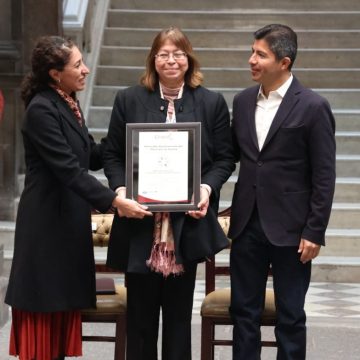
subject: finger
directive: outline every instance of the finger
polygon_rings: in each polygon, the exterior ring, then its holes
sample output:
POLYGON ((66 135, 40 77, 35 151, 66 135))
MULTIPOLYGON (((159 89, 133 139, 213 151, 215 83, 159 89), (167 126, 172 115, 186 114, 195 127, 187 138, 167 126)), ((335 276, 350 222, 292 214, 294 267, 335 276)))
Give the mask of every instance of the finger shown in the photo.
POLYGON ((145 216, 153 216, 153 213, 149 211, 144 211, 143 214, 145 216))
POLYGON ((206 210, 200 210, 202 211, 197 211, 196 213, 197 219, 199 219, 205 217, 207 212, 206 210))
POLYGON ((196 219, 196 215, 197 216, 195 212, 192 211, 188 213, 189 216, 196 219))
POLYGON ((149 207, 141 204, 138 204, 138 205, 141 209, 145 210, 149 209, 147 208, 149 207))
POLYGON ((189 216, 190 216, 195 219, 199 219, 199 215, 197 211, 191 211, 190 213, 189 211, 189 216))
POLYGON ((198 209, 199 208, 200 210, 204 205, 205 207, 206 201, 203 200, 201 201, 197 204, 198 209))
POLYGON ((308 249, 304 248, 303 249, 301 253, 300 260, 303 263, 305 263, 311 259, 310 255, 309 257, 309 253, 308 249))
POLYGON ((303 241, 300 241, 299 248, 298 249, 298 253, 302 253, 304 249, 304 245, 303 241))
POLYGON ((312 259, 307 256, 301 255, 300 259, 301 263, 305 264, 306 263, 312 259))

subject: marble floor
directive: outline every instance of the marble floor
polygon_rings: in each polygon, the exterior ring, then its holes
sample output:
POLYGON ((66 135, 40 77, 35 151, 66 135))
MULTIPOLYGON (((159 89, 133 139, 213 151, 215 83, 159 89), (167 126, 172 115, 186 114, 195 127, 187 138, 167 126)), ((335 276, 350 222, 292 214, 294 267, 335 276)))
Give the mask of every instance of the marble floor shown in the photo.
MULTIPOLYGON (((308 320, 308 333, 307 360, 360 360, 360 345, 358 340, 360 336, 360 284, 344 283, 311 283, 306 302, 306 308, 308 320)), ((194 301, 192 333, 193 343, 193 360, 200 360, 200 340, 201 318, 199 313, 204 293, 205 281, 197 279, 194 301)), ((112 343, 83 343, 83 360, 112 360, 114 348, 112 343)), ((0 360, 11 360, 16 358, 8 356, 8 343, 10 328, 10 320, 0 330, 0 360)), ((114 330, 113 325, 105 324, 84 324, 84 332, 90 333, 94 331, 111 334, 114 330)), ((231 348, 223 346, 216 347, 215 360, 231 360, 231 348)), ((275 349, 265 348, 262 353, 262 360, 276 360, 276 355, 275 349)), ((232 330, 230 326, 224 326, 219 329, 224 337, 231 337, 232 330)), ((225 288, 229 285, 226 281, 222 281, 221 286, 225 288)), ((263 331, 268 331, 272 337, 272 331, 265 329, 263 331)))

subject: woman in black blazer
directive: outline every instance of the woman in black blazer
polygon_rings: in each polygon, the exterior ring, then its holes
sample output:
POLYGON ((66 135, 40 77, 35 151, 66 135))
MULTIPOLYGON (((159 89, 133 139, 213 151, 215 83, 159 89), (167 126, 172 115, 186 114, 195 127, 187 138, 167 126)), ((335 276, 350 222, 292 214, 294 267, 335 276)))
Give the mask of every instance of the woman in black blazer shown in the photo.
POLYGON ((112 205, 128 213, 130 209, 137 216, 143 216, 144 210, 133 202, 122 199, 88 173, 88 169, 96 170, 102 167, 102 146, 95 144, 86 127, 75 93, 83 89, 89 70, 83 62, 80 51, 72 42, 59 37, 48 36, 39 39, 32 53, 32 71, 24 80, 22 87, 22 96, 26 106, 25 120, 22 130, 26 163, 25 186, 19 204, 16 223, 14 255, 5 303, 12 306, 12 328, 10 342, 10 354, 24 359, 48 360, 81 355, 81 326, 80 309, 96 306, 95 283, 95 271, 91 229, 91 208, 106 212, 112 205))
POLYGON ((198 210, 188 212, 156 213, 141 220, 130 217, 122 216, 121 211, 115 216, 110 239, 107 264, 111 267, 126 271, 128 301, 127 322, 127 360, 156 360, 159 319, 159 313, 162 308, 163 325, 162 332, 162 360, 191 360, 191 319, 197 263, 226 247, 228 242, 217 221, 217 215, 220 189, 235 167, 232 154, 229 113, 223 96, 208 90, 200 85, 203 78, 190 42, 178 28, 170 28, 160 32, 155 38, 147 58, 145 73, 141 80, 141 84, 118 92, 114 104, 108 133, 106 150, 104 154, 104 168, 111 188, 125 198, 125 156, 125 129, 127 123, 199 122, 201 126, 201 197, 198 210))

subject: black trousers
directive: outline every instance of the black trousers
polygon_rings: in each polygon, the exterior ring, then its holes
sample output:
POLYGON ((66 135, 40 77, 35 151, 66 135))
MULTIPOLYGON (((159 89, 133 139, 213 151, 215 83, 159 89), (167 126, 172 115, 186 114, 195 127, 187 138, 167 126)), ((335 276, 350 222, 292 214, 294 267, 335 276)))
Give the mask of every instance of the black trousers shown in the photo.
POLYGON ((233 334, 233 360, 260 360, 261 344, 260 321, 264 303, 265 291, 268 274, 269 265, 272 264, 274 290, 277 313, 277 324, 275 328, 275 334, 278 344, 277 360, 305 360, 306 354, 306 317, 304 309, 305 296, 309 286, 311 271, 311 263, 301 264, 297 246, 281 247, 272 245, 268 240, 262 228, 257 211, 255 210, 247 226, 241 235, 233 241, 230 256, 231 290, 231 301, 230 312, 234 323, 233 334))
POLYGON ((162 360, 191 360, 191 322, 197 263, 185 265, 185 271, 182 275, 165 277, 156 273, 142 274, 126 273, 127 284, 127 360, 158 360, 157 348, 160 308, 162 312, 162 360))

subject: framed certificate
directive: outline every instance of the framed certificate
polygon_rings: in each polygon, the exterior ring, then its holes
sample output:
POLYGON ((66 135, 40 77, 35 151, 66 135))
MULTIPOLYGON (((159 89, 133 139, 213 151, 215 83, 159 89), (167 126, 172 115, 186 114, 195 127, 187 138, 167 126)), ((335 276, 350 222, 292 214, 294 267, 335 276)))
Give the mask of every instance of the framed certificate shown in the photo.
POLYGON ((186 123, 134 123, 126 125, 126 196, 133 199, 142 204, 148 206, 149 211, 180 211, 197 210, 197 205, 200 201, 201 141, 201 124, 196 122, 186 123))

